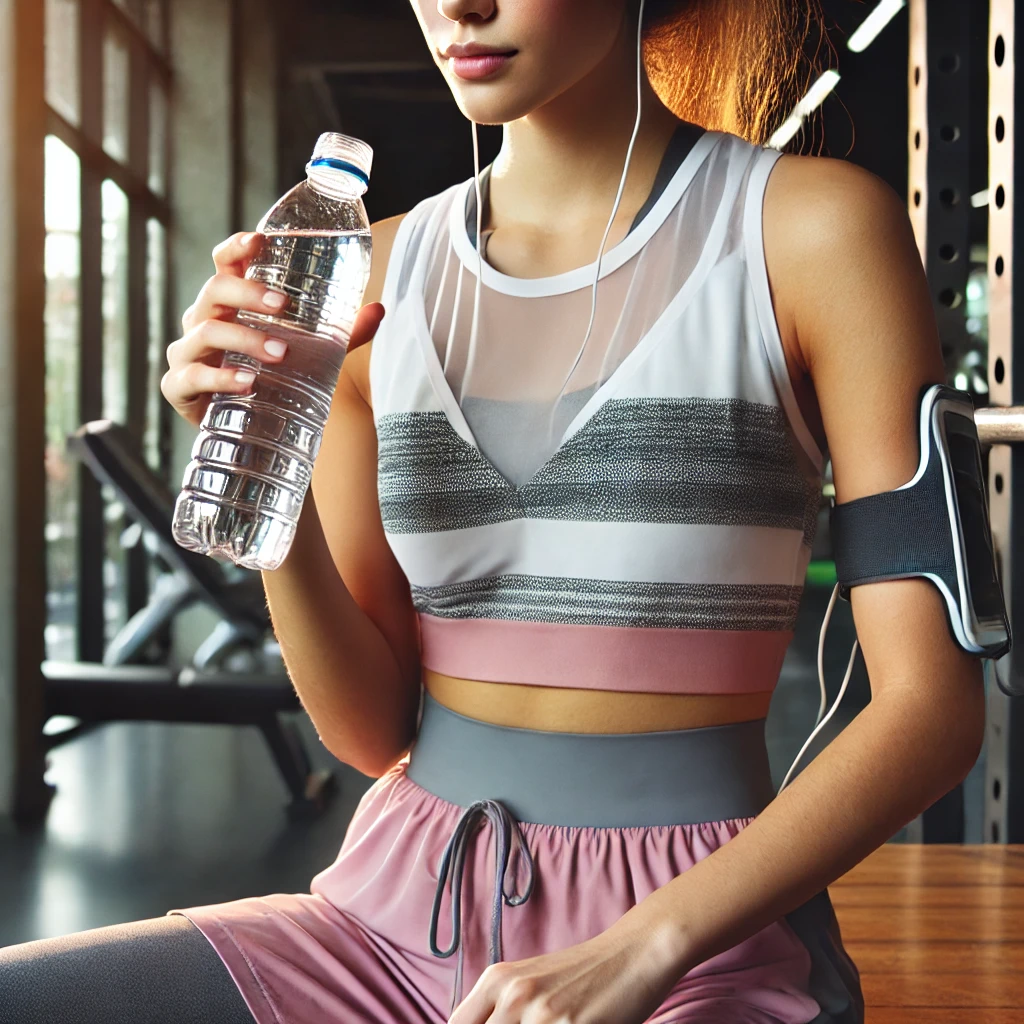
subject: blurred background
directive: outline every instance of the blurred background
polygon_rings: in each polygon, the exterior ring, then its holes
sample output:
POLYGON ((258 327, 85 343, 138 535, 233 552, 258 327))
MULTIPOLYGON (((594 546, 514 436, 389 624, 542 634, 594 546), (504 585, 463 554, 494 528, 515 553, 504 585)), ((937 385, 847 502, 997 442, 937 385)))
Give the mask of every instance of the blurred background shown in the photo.
MULTIPOLYGON (((0 946, 163 913, 168 909, 280 891, 307 891, 310 878, 333 860, 356 802, 370 781, 327 754, 290 688, 266 617, 259 574, 173 552, 167 542, 166 505, 176 494, 197 432, 172 414, 159 392, 167 345, 180 332, 180 316, 212 272, 212 247, 236 230, 251 230, 275 199, 299 180, 319 133, 338 130, 369 141, 376 153, 366 205, 372 220, 397 214, 472 173, 471 136, 404 0, 289 0, 1 0, 0 185, 7 217, 0 255, 0 503, 0 946), (101 420, 121 428, 91 437, 82 427, 101 420)), ((935 291, 950 382, 988 403, 990 352, 989 150, 992 31, 988 3, 928 2, 931 35, 913 27, 912 2, 826 0, 833 77, 820 85, 812 110, 779 146, 848 159, 877 173, 908 201, 935 291), (941 230, 957 232, 957 259, 940 261, 926 242, 942 214, 942 181, 955 176, 959 203, 941 230)), ((819 701, 816 660, 819 627, 835 580, 827 526, 828 474, 819 529, 798 626, 768 718, 769 743, 776 786, 814 725, 819 701)), ((996 764, 987 746, 964 786, 891 841, 1005 842, 1014 835, 1012 811, 991 806, 991 782, 999 779, 1004 806, 1013 794, 1011 707, 1000 703, 992 715, 1002 731, 996 764)), ((825 666, 830 703, 843 676, 854 635, 848 604, 838 604, 830 624, 825 666)), ((860 658, 843 704, 806 758, 830 740, 871 698, 860 658)), ((482 131, 485 163, 498 150, 500 129, 482 131)), ((1012 97, 1002 131, 1012 147, 1012 97)), ((1008 381, 1009 348, 998 374, 1008 381)))

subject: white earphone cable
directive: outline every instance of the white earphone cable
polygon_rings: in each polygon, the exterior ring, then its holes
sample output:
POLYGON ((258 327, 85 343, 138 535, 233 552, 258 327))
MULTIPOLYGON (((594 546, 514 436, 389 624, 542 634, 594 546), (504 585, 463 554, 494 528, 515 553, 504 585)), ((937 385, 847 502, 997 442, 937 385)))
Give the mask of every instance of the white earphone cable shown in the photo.
POLYGON ((845 693, 851 677, 859 641, 854 641, 849 662, 837 697, 830 711, 822 718, 827 698, 824 679, 823 660, 824 642, 828 623, 838 595, 839 587, 838 582, 833 590, 819 636, 817 662, 821 699, 816 726, 804 743, 786 774, 777 792, 781 792, 788 783, 794 770, 816 735, 832 717, 840 704, 845 693))
POLYGON ((641 123, 642 111, 642 84, 643 76, 642 31, 645 0, 640 1, 637 29, 636 78, 636 117, 628 148, 625 162, 610 216, 606 226, 598 252, 592 289, 591 312, 586 332, 582 344, 571 368, 551 408, 548 427, 548 443, 552 440, 555 411, 582 357, 596 320, 597 293, 605 247, 620 206, 636 141, 641 123))
POLYGON ((453 248, 451 237, 449 233, 447 247, 442 274, 439 285, 430 322, 430 333, 433 338, 436 322, 440 308, 440 303, 443 296, 446 285, 453 248))
POLYGON ((445 356, 443 364, 443 370, 446 376, 448 375, 455 334, 459 308, 461 304, 461 298, 463 278, 463 266, 460 260, 458 271, 455 294, 452 320, 446 345, 445 356))
POLYGON ((479 144, 477 124, 471 121, 472 131, 474 163, 474 180, 476 199, 476 237, 477 271, 474 298, 474 303, 469 346, 469 351, 474 359, 476 352, 476 339, 478 327, 482 276, 483 271, 482 240, 482 192, 480 182, 481 171, 480 167, 479 144))

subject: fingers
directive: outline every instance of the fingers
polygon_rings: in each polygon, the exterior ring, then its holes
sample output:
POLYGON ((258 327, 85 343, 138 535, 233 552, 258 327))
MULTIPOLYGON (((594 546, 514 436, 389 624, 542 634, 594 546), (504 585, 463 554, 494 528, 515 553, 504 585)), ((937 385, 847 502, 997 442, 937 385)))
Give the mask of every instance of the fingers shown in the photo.
POLYGON ((270 290, 264 284, 225 272, 214 275, 204 285, 194 305, 188 309, 182 319, 183 330, 187 332, 206 320, 232 317, 240 310, 251 310, 255 312, 278 313, 288 304, 288 297, 282 293, 270 290))
POLYGON ((213 259, 217 272, 234 272, 240 275, 244 271, 244 267, 257 255, 263 245, 263 236, 258 232, 236 233, 218 245, 213 251, 213 259))
POLYGON ((248 393, 255 375, 238 376, 238 367, 220 367, 224 351, 238 352, 262 363, 279 363, 286 357, 288 347, 285 342, 268 337, 261 332, 233 323, 217 320, 207 320, 167 347, 166 355, 169 368, 160 381, 161 392, 174 409, 191 422, 197 422, 197 405, 205 409, 210 395, 217 392, 248 393))
POLYGON ((216 367, 201 363, 191 363, 176 371, 167 371, 161 381, 161 392, 177 412, 193 423, 198 422, 198 417, 189 415, 189 408, 201 401, 204 409, 212 395, 219 392, 228 393, 248 393, 256 374, 242 369, 216 367))
MULTIPOLYGON (((213 255, 217 273, 206 282, 196 300, 182 318, 183 336, 169 345, 166 351, 168 369, 160 381, 161 392, 178 413, 194 425, 200 422, 212 395, 216 393, 249 393, 255 375, 220 365, 225 351, 240 353, 262 363, 276 363, 286 357, 288 345, 235 321, 236 314, 241 310, 272 314, 279 313, 289 305, 289 297, 243 276, 249 261, 259 252, 264 240, 258 233, 236 234, 216 247, 213 255)), ((359 310, 352 328, 348 349, 356 348, 372 340, 384 315, 384 307, 379 303, 370 303, 359 310)))
POLYGON ((449 1024, 486 1024, 498 1010, 499 999, 504 979, 509 968, 507 964, 498 964, 487 967, 469 993, 459 1004, 449 1019, 449 1024))
POLYGON ((168 346, 166 354, 169 368, 173 371, 181 370, 189 364, 201 361, 210 362, 209 356, 219 350, 239 352, 263 362, 280 362, 287 347, 285 342, 270 338, 262 332, 239 324, 208 319, 168 346))
POLYGON ((358 311, 351 334, 347 351, 351 351, 373 339, 385 314, 385 308, 380 302, 374 302, 364 306, 358 311))

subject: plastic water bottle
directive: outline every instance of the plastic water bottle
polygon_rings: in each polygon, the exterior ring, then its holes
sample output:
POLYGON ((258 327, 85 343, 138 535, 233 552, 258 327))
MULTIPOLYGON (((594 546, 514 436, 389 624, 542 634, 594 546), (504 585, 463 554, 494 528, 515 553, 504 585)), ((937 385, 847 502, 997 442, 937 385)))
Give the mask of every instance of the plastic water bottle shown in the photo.
POLYGON ((289 349, 277 364, 266 364, 240 353, 226 352, 221 366, 251 369, 256 375, 249 394, 214 393, 202 423, 175 507, 173 537, 180 546, 251 569, 278 569, 290 549, 353 325, 369 277, 372 239, 362 196, 368 184, 373 151, 363 141, 330 132, 319 138, 304 181, 289 192, 267 213, 257 228, 266 237, 260 254, 250 265, 245 275, 289 296, 285 310, 273 315, 241 310, 237 321, 288 342, 289 349))

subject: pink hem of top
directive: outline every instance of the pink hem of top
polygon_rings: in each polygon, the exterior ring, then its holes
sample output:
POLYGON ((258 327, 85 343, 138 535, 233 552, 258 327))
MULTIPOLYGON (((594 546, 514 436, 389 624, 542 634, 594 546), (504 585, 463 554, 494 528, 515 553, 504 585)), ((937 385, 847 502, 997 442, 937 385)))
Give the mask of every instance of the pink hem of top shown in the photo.
POLYGON ((419 613, 423 667, 457 678, 546 686, 630 692, 732 694, 771 691, 775 686, 794 631, 664 629, 486 619, 447 619, 419 613))

